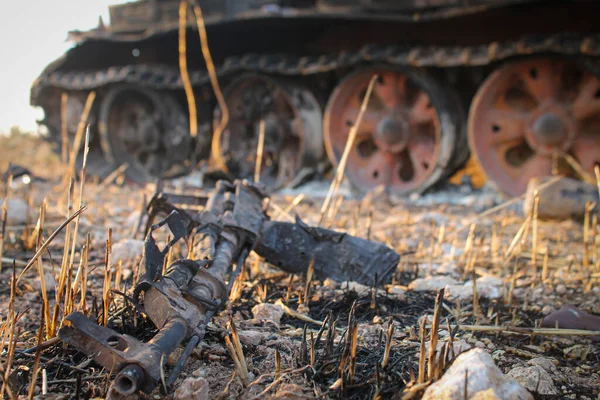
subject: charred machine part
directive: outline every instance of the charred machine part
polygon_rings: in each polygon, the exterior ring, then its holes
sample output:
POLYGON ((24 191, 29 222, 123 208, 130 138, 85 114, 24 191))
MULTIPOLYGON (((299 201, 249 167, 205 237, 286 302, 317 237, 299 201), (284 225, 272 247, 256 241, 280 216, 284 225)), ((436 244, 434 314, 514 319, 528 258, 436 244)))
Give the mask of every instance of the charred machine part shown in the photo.
POLYGON ((174 383, 191 351, 205 335, 205 329, 214 314, 223 309, 228 299, 229 291, 250 252, 254 251, 279 268, 290 273, 306 272, 312 261, 316 275, 340 281, 348 280, 370 285, 388 282, 396 269, 401 256, 386 245, 326 229, 310 227, 298 219, 295 224, 270 221, 267 213, 268 199, 265 188, 261 184, 238 180, 232 183, 220 180, 208 197, 199 197, 161 193, 154 196, 148 205, 149 221, 144 248, 143 264, 145 268, 133 292, 133 302, 146 314, 160 331, 147 343, 98 325, 80 312, 71 313, 58 334, 60 339, 92 357, 105 368, 117 374, 111 388, 124 396, 141 391, 149 393, 161 383, 161 372, 168 356, 182 341, 188 341, 185 349, 165 383, 169 387, 174 383), (178 240, 193 236, 193 259, 177 259, 161 274, 167 252, 178 240), (155 230, 167 224, 173 238, 161 251, 152 235, 155 230), (166 215, 165 219, 152 225, 154 218, 159 215, 166 215), (187 209, 197 209, 191 214, 187 209))
POLYGON ((344 171, 353 186, 363 192, 382 185, 399 196, 424 191, 449 178, 472 155, 490 181, 510 195, 523 194, 531 177, 551 175, 556 153, 561 175, 578 176, 563 155, 572 156, 591 176, 600 160, 600 41, 600 2, 589 0, 215 0, 188 0, 202 9, 209 46, 230 119, 221 134, 212 134, 224 111, 219 108, 200 47, 195 16, 191 8, 187 12, 187 64, 197 106, 197 136, 190 137, 189 114, 178 59, 179 0, 141 0, 110 6, 110 24, 101 23, 94 30, 69 32, 74 46, 44 69, 31 87, 31 103, 44 109, 43 124, 51 141, 61 144, 61 96, 67 92, 66 123, 70 137, 74 136, 89 91, 97 94, 88 122, 92 124, 91 156, 97 154, 109 171, 127 163, 126 175, 132 180, 142 181, 189 172, 193 149, 199 149, 199 157, 238 180, 252 178, 261 119, 265 124, 264 148, 260 181, 272 188, 296 181, 290 178, 318 165, 338 164, 372 75, 379 75, 344 171))

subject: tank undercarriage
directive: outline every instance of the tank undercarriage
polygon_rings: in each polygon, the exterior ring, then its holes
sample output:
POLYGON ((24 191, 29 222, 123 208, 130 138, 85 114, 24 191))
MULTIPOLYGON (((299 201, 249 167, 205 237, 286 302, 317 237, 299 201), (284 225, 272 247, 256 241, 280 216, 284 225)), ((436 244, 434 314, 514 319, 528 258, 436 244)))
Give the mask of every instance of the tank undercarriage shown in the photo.
POLYGON ((575 174, 571 167, 560 160, 569 154, 591 175, 600 160, 600 83, 599 77, 600 35, 553 33, 480 44, 450 45, 388 45, 379 41, 350 49, 302 55, 302 50, 252 53, 221 57, 216 70, 228 106, 229 122, 219 138, 211 135, 221 116, 205 68, 190 68, 190 77, 196 98, 199 132, 197 138, 190 137, 186 98, 178 66, 146 63, 115 65, 99 69, 59 70, 42 74, 32 90, 32 99, 45 110, 50 137, 60 142, 60 93, 68 92, 67 125, 73 135, 88 92, 95 89, 98 96, 91 113, 95 143, 113 169, 128 162, 127 177, 138 182, 188 171, 194 164, 189 159, 210 159, 221 169, 234 177, 253 178, 260 121, 264 121, 265 133, 261 180, 274 189, 293 181, 304 168, 314 168, 319 162, 338 164, 351 126, 355 121, 369 82, 374 73, 379 76, 348 160, 346 175, 355 188, 364 192, 381 185, 398 195, 424 191, 445 180, 473 155, 489 179, 508 195, 522 195, 530 177, 555 173, 575 174))

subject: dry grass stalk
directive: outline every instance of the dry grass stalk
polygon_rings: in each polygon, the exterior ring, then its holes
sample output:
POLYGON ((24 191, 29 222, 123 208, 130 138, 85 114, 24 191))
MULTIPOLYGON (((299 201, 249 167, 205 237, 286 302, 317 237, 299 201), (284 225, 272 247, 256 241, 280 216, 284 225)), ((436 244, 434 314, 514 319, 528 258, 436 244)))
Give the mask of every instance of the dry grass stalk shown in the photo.
POLYGON ((480 312, 479 307, 479 303, 477 291, 477 275, 474 269, 472 271, 472 279, 473 283, 472 287, 473 295, 473 314, 474 316, 478 317, 480 312))
POLYGON ((187 64, 187 48, 186 44, 187 28, 187 16, 188 4, 187 0, 182 0, 179 9, 179 19, 178 42, 179 66, 180 72, 188 106, 189 114, 189 119, 190 133, 192 137, 196 137, 198 132, 197 129, 197 111, 195 98, 191 82, 189 76, 187 64))
MULTIPOLYGON (((40 286, 43 303, 43 321, 50 321, 50 310, 48 298, 48 293, 46 285, 45 276, 41 256, 38 260, 38 270, 40 278, 40 286)), ((47 205, 46 199, 44 199, 40 208, 40 215, 37 224, 38 228, 37 238, 36 249, 39 249, 42 245, 42 235, 44 228, 44 224, 47 205)), ((46 339, 51 339, 51 333, 46 325, 46 339)))
POLYGON ((274 375, 276 379, 279 378, 281 371, 281 357, 278 349, 275 349, 275 373, 274 375))
MULTIPOLYGON (((68 225, 65 237, 65 243, 63 249, 63 253, 59 278, 56 290, 55 302, 52 317, 49 323, 49 337, 54 337, 57 329, 61 303, 67 285, 69 272, 70 272, 69 261, 69 249, 71 238, 71 225, 68 225)), ((68 193, 68 213, 71 213, 73 206, 73 197, 74 179, 70 177, 70 181, 68 193)))
POLYGON ((505 259, 504 263, 507 264, 509 263, 513 256, 513 253, 517 245, 522 238, 525 237, 524 233, 528 228, 531 222, 531 216, 528 216, 523 223, 511 242, 509 246, 504 255, 505 259))
POLYGON ((381 364, 382 368, 385 368, 387 366, 391 352, 391 347, 393 339, 394 328, 393 321, 392 317, 390 317, 388 321, 388 327, 386 331, 386 336, 385 334, 386 341, 383 358, 381 364))
POLYGON ((532 227, 532 261, 534 279, 537 274, 537 256, 538 234, 538 221, 539 199, 539 192, 535 189, 534 194, 533 211, 532 216, 533 214, 532 227))
POLYGON ((372 210, 369 210, 368 214, 367 223, 367 230, 366 239, 369 240, 371 239, 371 234, 373 218, 373 214, 372 210))
POLYGON ((371 96, 373 89, 378 77, 375 74, 371 79, 356 120, 350 130, 346 144, 342 155, 335 171, 335 175, 330 186, 329 190, 321 209, 318 226, 322 226, 324 222, 324 218, 330 207, 331 202, 334 196, 338 193, 339 187, 343 178, 348 157, 351 149, 354 145, 354 142, 358 132, 358 127, 359 127, 371 96))
POLYGON ((308 308, 309 304, 309 298, 311 285, 314 271, 314 266, 315 262, 314 257, 311 257, 307 271, 306 278, 303 300, 303 304, 307 306, 308 308))
POLYGON ((437 292, 436 300, 431 330, 430 333, 430 344, 428 362, 428 380, 430 381, 434 378, 435 364, 435 358, 436 350, 438 339, 438 333, 440 320, 441 316, 444 292, 444 287, 437 292))
POLYGON ((260 174, 262 165, 262 161, 264 148, 265 128, 265 124, 264 119, 261 119, 259 123, 259 138, 257 146, 255 165, 254 178, 254 182, 260 182, 260 174))
MULTIPOLYGON (((562 336, 600 336, 600 331, 583 330, 575 329, 547 328, 527 328, 512 326, 499 326, 477 325, 458 325, 459 329, 468 331, 489 332, 499 332, 505 334, 527 335, 562 336)), ((451 326, 453 329, 457 326, 453 325, 451 326)))
POLYGON ((589 266, 589 237, 590 213, 595 206, 596 205, 589 202, 586 202, 584 218, 583 235, 583 266, 587 269, 589 266))
POLYGON ((275 304, 279 305, 283 310, 288 315, 303 321, 319 325, 321 325, 324 323, 322 321, 318 321, 311 318, 304 314, 298 312, 291 309, 287 306, 279 299, 275 304))
POLYGON ((564 152, 560 152, 559 154, 579 176, 581 179, 590 184, 595 184, 595 179, 590 174, 586 172, 579 162, 573 157, 571 155, 564 152))
POLYGON ((43 304, 42 307, 40 327, 39 326, 38 335, 37 348, 36 350, 34 364, 32 370, 32 376, 29 388, 28 395, 28 399, 32 400, 34 395, 37 378, 39 371, 39 365, 42 349, 41 345, 43 341, 45 325, 45 311, 46 305, 43 304))
MULTIPOLYGON (((92 234, 88 233, 86 238, 85 247, 83 251, 82 260, 78 272, 75 276, 80 276, 80 280, 79 285, 81 295, 80 296, 80 308, 83 313, 86 309, 87 279, 87 272, 89 257, 89 252, 91 239, 91 235, 92 234)), ((77 284, 77 282, 74 283, 77 284)))
POLYGON ((218 165, 226 168, 226 163, 221 158, 219 148, 221 136, 229 120, 229 112, 228 107, 221 90, 218 80, 216 71, 209 48, 206 29, 202 11, 195 0, 191 0, 196 20, 200 41, 202 54, 205 61, 211 84, 217 100, 221 114, 221 120, 213 132, 212 147, 212 154, 215 158, 218 165))
POLYGON ((342 204, 344 200, 345 196, 343 194, 337 195, 337 197, 332 207, 331 206, 327 215, 327 228, 329 228, 333 225, 334 221, 334 217, 337 215, 338 211, 342 204))
POLYGON ((17 281, 15 278, 16 274, 15 266, 13 263, 13 272, 10 283, 10 295, 7 319, 3 327, 8 331, 8 337, 3 334, 2 347, 4 349, 6 339, 8 339, 9 345, 6 355, 6 363, 2 366, 4 374, 2 381, 2 385, 0 389, 0 396, 4 396, 4 392, 12 399, 16 398, 11 387, 10 388, 9 379, 16 345, 19 335, 15 333, 17 320, 14 305, 16 295, 17 281), (8 328, 5 324, 9 324, 8 328))
POLYGON ((543 282, 547 281, 548 277, 548 271, 549 253, 549 249, 546 247, 544 250, 543 266, 542 270, 542 274, 541 278, 543 282))
POLYGON ((242 347, 235 325, 231 319, 230 321, 231 339, 228 334, 225 338, 227 347, 233 360, 238 374, 243 384, 244 388, 248 387, 249 383, 248 373, 246 361, 244 356, 242 347))
POLYGON ((96 91, 91 91, 88 96, 82 113, 74 140, 73 148, 71 150, 68 169, 64 176, 64 184, 69 179, 75 176, 75 166, 78 153, 81 146, 86 125, 93 104, 96 96, 96 91))
POLYGON ((110 293, 112 265, 111 255, 112 251, 112 230, 110 227, 108 230, 108 238, 106 242, 105 264, 104 277, 102 298, 103 302, 103 320, 102 322, 103 326, 107 326, 108 322, 108 314, 110 302, 110 293))
POLYGON ((349 373, 350 383, 353 384, 354 380, 356 365, 356 358, 358 335, 358 322, 354 319, 351 326, 350 339, 350 354, 349 373))
POLYGON ((68 162, 68 132, 67 119, 68 93, 64 91, 61 95, 61 160, 64 166, 66 166, 68 162))
MULTIPOLYGON (((12 179, 12 174, 9 174, 6 185, 4 200, 1 210, 1 218, 0 241, 0 259, 2 259, 3 253, 4 243, 6 235, 6 230, 8 218, 8 205, 11 193, 12 179)), ((0 272, 2 268, 2 263, 0 261, 0 272)))
POLYGON ((421 322, 419 329, 420 344, 419 357, 419 365, 418 378, 417 383, 425 383, 426 361, 425 336, 426 336, 425 329, 427 321, 427 317, 424 317, 421 322))
MULTIPOLYGON (((293 217, 289 213, 304 199, 305 195, 306 194, 298 194, 294 199, 285 209, 280 208, 275 212, 271 218, 271 220, 276 220, 283 214, 287 216, 289 220, 294 221, 293 217)), ((273 204, 275 203, 270 203, 273 204)))

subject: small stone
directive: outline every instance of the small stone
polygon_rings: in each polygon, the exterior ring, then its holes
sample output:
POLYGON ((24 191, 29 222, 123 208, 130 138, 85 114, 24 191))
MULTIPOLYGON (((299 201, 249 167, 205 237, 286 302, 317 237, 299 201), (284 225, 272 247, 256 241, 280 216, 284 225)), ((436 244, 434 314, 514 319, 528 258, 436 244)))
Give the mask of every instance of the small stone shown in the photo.
POLYGON ((566 293, 567 291, 566 285, 562 284, 558 284, 556 287, 556 293, 561 295, 566 293))
POLYGON ((252 309, 252 313, 255 320, 262 321, 269 321, 279 325, 284 312, 281 306, 276 304, 266 303, 260 303, 255 305, 252 309))
POLYGON ((142 240, 128 239, 124 239, 112 245, 111 258, 113 265, 115 265, 120 261, 124 263, 127 261, 135 259, 137 257, 142 255, 143 247, 144 243, 142 240))
POLYGON ((304 400, 313 399, 314 397, 305 394, 302 387, 298 385, 290 383, 283 383, 276 392, 274 396, 270 397, 270 399, 275 399, 298 400, 304 400))
POLYGON ((194 377, 190 377, 185 379, 177 389, 174 394, 175 400, 209 400, 209 385, 205 378, 200 377, 196 378, 194 377))
POLYGON ((475 343, 475 347, 483 349, 487 348, 486 347, 486 346, 482 341, 478 341, 475 343))
POLYGON ((238 331, 238 335, 240 339, 240 340, 243 344, 248 345, 256 346, 260 344, 265 337, 265 335, 261 332, 249 330, 244 330, 242 331, 238 331))
POLYGON ((397 300, 404 301, 406 298, 406 294, 405 296, 406 291, 403 289, 395 286, 389 289, 389 294, 397 300))
POLYGON ((548 305, 547 305, 542 308, 541 313, 544 315, 548 315, 556 311, 552 306, 548 305))
POLYGON ((537 365, 541 367, 546 371, 550 373, 555 373, 557 370, 556 366, 552 360, 547 358, 542 357, 538 357, 532 359, 528 361, 528 364, 533 365, 537 365))
POLYGON ((423 400, 431 400, 436 399, 447 400, 462 399, 465 391, 469 394, 469 398, 485 399, 489 398, 533 400, 533 396, 522 386, 516 381, 505 376, 495 364, 490 355, 484 350, 476 348, 459 355, 440 380, 429 386, 422 397, 423 400), (466 381, 468 387, 464 387, 466 381), (494 397, 485 397, 489 395, 494 397))
MULTIPOLYGON (((26 223, 28 214, 31 217, 31 212, 30 208, 27 203, 23 199, 19 198, 10 198, 7 203, 7 225, 22 225, 26 223)), ((33 223, 36 221, 29 220, 33 223)), ((0 203, 0 204, 4 204, 4 202, 0 203)))
POLYGON ((416 279, 410 283, 409 288, 414 291, 438 291, 441 289, 451 285, 457 285, 458 281, 450 277, 444 276, 436 276, 434 277, 420 278, 416 279))
POLYGON ((368 286, 352 281, 348 281, 348 282, 343 283, 342 288, 348 287, 348 290, 356 292, 358 294, 362 294, 370 292, 371 288, 368 286))
POLYGON ((327 278, 323 283, 323 288, 333 290, 337 289, 338 285, 339 284, 335 281, 329 278, 327 278))
POLYGON ((542 395, 556 395, 558 392, 555 387, 552 379, 549 373, 545 369, 538 365, 534 365, 529 367, 517 367, 510 370, 507 375, 517 380, 522 385, 532 392, 542 395))

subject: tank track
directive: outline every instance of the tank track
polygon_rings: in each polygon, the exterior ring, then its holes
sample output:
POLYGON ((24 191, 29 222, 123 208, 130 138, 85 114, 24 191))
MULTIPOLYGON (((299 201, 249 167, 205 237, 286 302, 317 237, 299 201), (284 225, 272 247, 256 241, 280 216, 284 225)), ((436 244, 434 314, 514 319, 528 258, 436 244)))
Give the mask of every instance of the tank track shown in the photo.
MULTIPOLYGON (((550 53, 574 56, 600 56, 600 35, 585 36, 574 34, 559 34, 545 37, 527 37, 518 41, 494 42, 488 45, 443 47, 429 46, 383 46, 368 45, 355 52, 300 57, 277 54, 250 54, 227 58, 217 70, 217 74, 222 77, 243 71, 291 76, 298 75, 311 75, 333 71, 340 68, 349 67, 365 62, 381 62, 401 66, 446 68, 451 67, 467 67, 484 66, 513 57, 544 53, 550 53)), ((100 71, 82 72, 52 72, 41 75, 33 86, 31 92, 32 105, 44 87, 51 86, 66 90, 88 90, 115 83, 142 83, 146 86, 157 90, 182 89, 183 85, 178 67, 151 65, 125 65, 100 71)), ((190 71, 190 80, 194 86, 204 85, 210 83, 207 71, 190 71)), ((591 65, 594 74, 599 74, 597 66, 591 65)))

